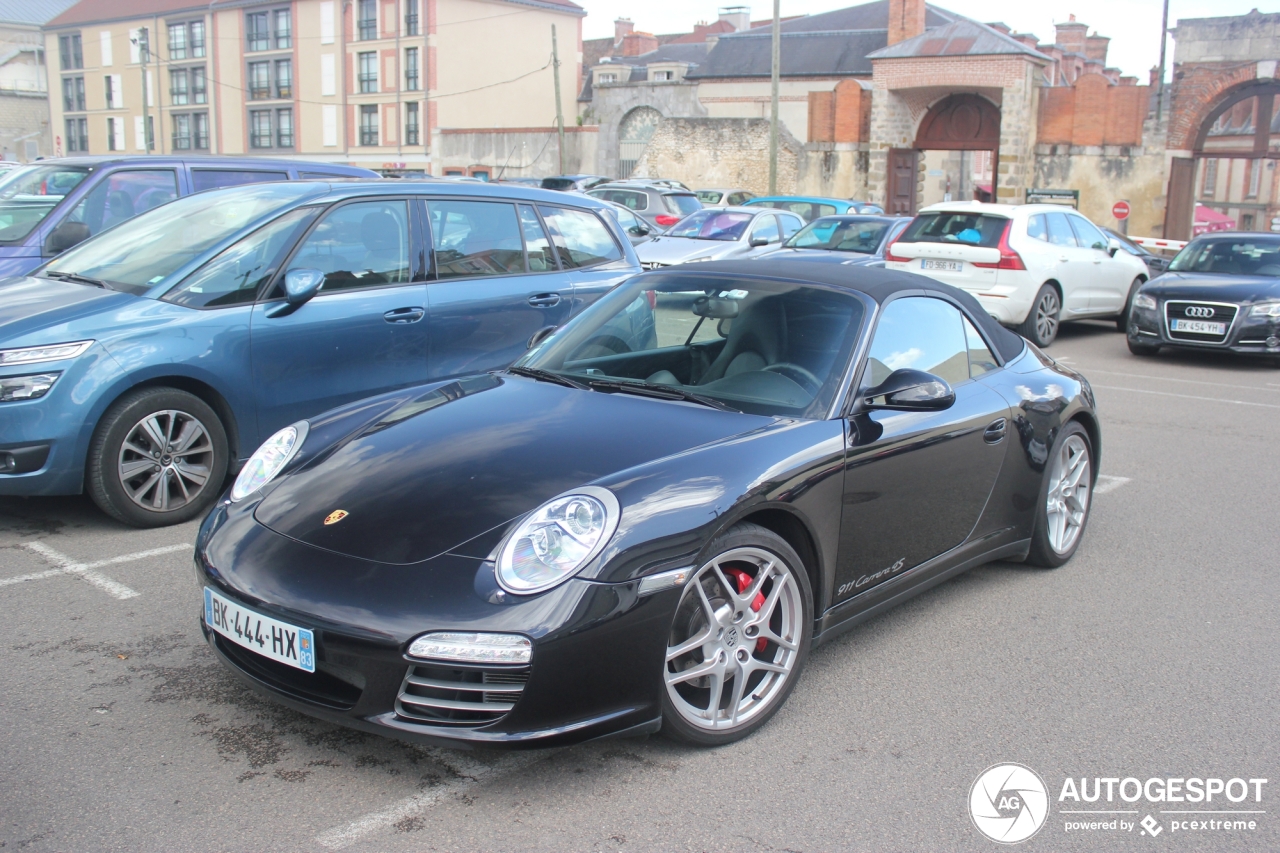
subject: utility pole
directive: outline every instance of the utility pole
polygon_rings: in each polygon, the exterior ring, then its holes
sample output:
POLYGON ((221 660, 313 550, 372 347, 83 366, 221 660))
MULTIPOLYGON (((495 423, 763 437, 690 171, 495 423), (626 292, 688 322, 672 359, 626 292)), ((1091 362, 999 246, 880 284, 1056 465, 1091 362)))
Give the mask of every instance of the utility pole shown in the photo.
POLYGON ((153 145, 150 132, 149 118, 147 101, 150 94, 148 83, 149 35, 147 26, 139 29, 139 52, 141 61, 142 79, 142 105, 144 152, 149 153, 153 145))
POLYGON ((769 158, 769 181, 768 194, 772 196, 777 194, 779 99, 780 55, 780 0, 773 1, 771 76, 771 100, 769 158))
POLYGON ((1161 34, 1161 40, 1159 58, 1159 76, 1157 86, 1156 122, 1160 121, 1162 112, 1164 83, 1166 64, 1166 49, 1168 25, 1169 0, 1164 0, 1161 34))
POLYGON ((556 112, 556 122, 558 133, 559 163, 559 174, 565 174, 565 133, 561 102, 560 62, 558 52, 556 25, 552 24, 553 60, 556 112))

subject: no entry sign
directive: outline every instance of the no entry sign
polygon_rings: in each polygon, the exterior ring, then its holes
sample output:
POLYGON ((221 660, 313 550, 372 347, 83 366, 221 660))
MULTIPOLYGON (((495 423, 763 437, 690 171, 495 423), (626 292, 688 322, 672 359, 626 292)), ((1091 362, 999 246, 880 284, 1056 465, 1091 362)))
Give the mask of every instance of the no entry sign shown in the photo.
POLYGON ((1124 201, 1118 201, 1113 205, 1112 210, 1113 217, 1118 220, 1126 220, 1130 214, 1130 206, 1128 202, 1124 201))

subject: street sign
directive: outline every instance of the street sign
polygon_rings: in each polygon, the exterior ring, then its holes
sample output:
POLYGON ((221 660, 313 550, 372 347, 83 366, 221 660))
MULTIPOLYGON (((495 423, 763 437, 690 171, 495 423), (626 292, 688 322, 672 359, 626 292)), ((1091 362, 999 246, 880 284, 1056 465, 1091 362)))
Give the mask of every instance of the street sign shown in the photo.
POLYGON ((1079 208, 1079 190, 1043 189, 1030 188, 1025 191, 1025 200, 1027 204, 1040 203, 1051 203, 1069 205, 1077 209, 1079 208))
POLYGON ((1112 208, 1112 214, 1115 219, 1120 220, 1126 220, 1130 214, 1130 206, 1128 202, 1124 201, 1117 201, 1112 208))

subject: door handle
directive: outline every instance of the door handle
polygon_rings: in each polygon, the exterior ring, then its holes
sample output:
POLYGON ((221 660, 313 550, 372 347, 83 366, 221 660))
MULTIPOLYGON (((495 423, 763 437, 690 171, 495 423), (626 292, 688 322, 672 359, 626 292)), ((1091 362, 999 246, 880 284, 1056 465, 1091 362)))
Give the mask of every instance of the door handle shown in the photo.
POLYGON ((1069 260, 1069 258, 1065 256, 1060 256, 1059 261, 1061 263, 1067 263, 1069 260))
POLYGON ((990 424, 985 430, 983 436, 984 441, 989 444, 995 444, 1000 442, 1005 436, 1007 427, 1007 420, 1004 418, 999 418, 990 424))
POLYGON ((561 297, 559 293, 545 293, 532 296, 528 299, 528 304, 535 307, 553 307, 559 304, 561 297))
POLYGON ((420 307, 405 307, 385 312, 384 319, 388 322, 394 324, 408 324, 416 322, 422 319, 425 315, 425 310, 420 307))

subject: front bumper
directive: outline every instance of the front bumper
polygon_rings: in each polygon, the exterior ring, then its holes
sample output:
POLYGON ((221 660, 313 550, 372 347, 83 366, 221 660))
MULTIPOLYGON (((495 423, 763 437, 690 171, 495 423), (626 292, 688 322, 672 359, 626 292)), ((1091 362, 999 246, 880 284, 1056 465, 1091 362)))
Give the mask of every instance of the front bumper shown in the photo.
MULTIPOLYGON (((1191 350, 1229 352, 1244 355, 1275 357, 1280 356, 1280 318, 1257 318, 1249 316, 1250 305, 1240 305, 1223 340, 1198 340, 1172 336, 1166 317, 1165 299, 1159 299, 1155 310, 1133 307, 1130 315, 1127 333, 1129 340, 1140 345, 1181 348, 1191 350)), ((1177 302, 1192 302, 1196 300, 1178 296, 1177 302)))
POLYGON ((678 589, 641 597, 636 583, 610 584, 573 579, 540 596, 514 597, 497 588, 490 561, 450 554, 405 567, 379 564, 314 548, 271 531, 254 521, 251 509, 219 504, 201 530, 196 552, 197 581, 262 614, 314 630, 317 672, 308 673, 268 660, 212 632, 201 618, 202 631, 222 661, 253 688, 290 707, 328 721, 405 740, 456 746, 542 747, 568 744, 605 736, 656 731, 660 724, 661 680, 667 636, 679 595, 678 589), (459 665, 416 660, 404 655, 409 643, 421 633, 443 630, 486 631, 524 634, 534 642, 525 684, 511 708, 491 723, 428 721, 406 711, 399 701, 411 671, 429 666, 477 672, 511 672, 512 667, 459 665))

